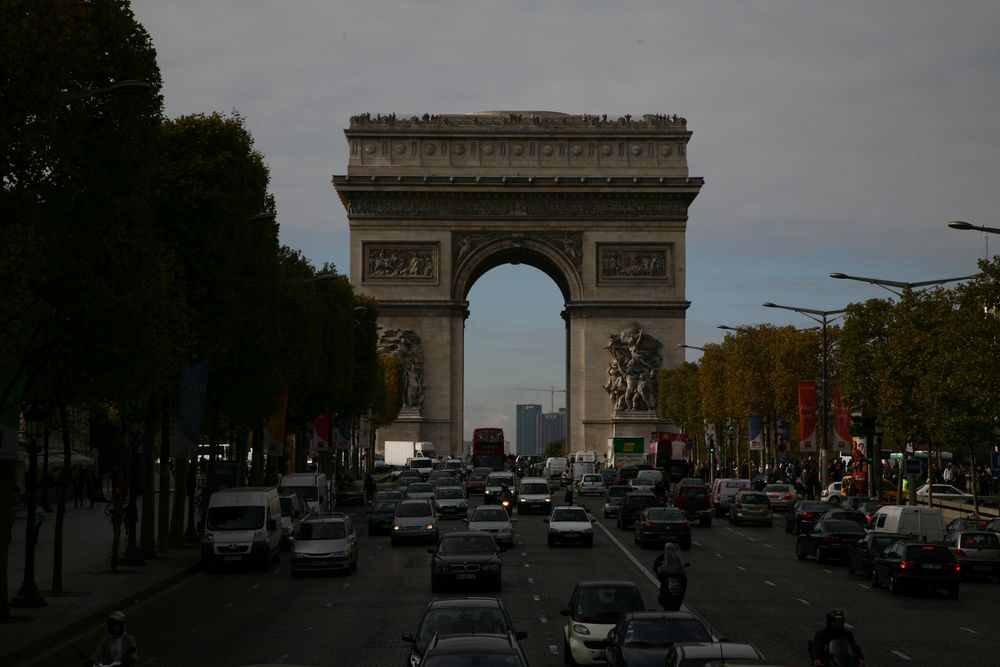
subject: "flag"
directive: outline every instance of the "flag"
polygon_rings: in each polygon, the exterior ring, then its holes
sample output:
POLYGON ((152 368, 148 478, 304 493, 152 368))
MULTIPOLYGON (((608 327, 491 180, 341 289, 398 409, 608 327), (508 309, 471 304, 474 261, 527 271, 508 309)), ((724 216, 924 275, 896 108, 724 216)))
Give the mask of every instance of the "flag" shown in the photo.
POLYGON ((845 454, 851 449, 852 439, 850 432, 852 420, 850 411, 845 401, 842 400, 839 393, 839 384, 834 384, 834 447, 840 454, 845 454))
POLYGON ((171 439, 171 455, 175 458, 190 458, 195 452, 201 436, 202 423, 204 416, 208 379, 208 365, 206 360, 182 368, 177 413, 171 439))
POLYGON ((763 428, 761 418, 757 416, 749 417, 749 449, 752 451, 763 449, 763 428))
POLYGON ((1 387, 11 383, 8 398, 0 408, 0 459, 17 459, 18 433, 21 401, 25 380, 25 373, 20 373, 16 379, 13 374, 1 373, 0 378, 1 387))
POLYGON ((799 381, 798 386, 800 438, 800 452, 816 452, 816 383, 812 381, 799 381))
POLYGON ((279 397, 279 405, 275 412, 268 420, 264 433, 265 452, 269 456, 280 457, 284 455, 284 446, 287 406, 289 395, 285 394, 279 397))
POLYGON ((310 423, 310 448, 319 451, 326 451, 328 448, 328 432, 330 416, 329 411, 315 417, 310 423))

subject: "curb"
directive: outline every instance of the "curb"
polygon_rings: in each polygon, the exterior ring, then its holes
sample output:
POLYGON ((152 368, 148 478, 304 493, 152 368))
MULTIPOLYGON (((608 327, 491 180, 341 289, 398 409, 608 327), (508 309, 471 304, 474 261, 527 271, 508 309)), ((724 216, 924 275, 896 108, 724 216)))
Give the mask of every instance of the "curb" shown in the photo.
POLYGON ((135 604, 168 588, 177 582, 201 570, 200 560, 162 580, 158 581, 100 608, 65 625, 49 634, 19 648, 12 652, 0 655, 0 665, 16 665, 23 661, 30 659, 30 655, 39 653, 46 649, 59 644, 90 628, 98 627, 108 614, 116 610, 125 610, 135 604))

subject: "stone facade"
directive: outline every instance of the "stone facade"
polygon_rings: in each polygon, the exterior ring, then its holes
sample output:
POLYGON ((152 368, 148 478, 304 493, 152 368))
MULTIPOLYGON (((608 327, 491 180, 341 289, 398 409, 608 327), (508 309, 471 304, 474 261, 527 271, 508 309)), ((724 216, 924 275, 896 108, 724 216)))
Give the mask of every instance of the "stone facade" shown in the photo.
POLYGON ((394 115, 353 117, 346 135, 351 148, 347 174, 332 179, 349 216, 351 236, 350 278, 356 288, 378 300, 382 330, 410 331, 420 340, 423 356, 421 409, 407 408, 394 425, 380 430, 376 440, 433 440, 439 452, 461 454, 463 435, 464 363, 464 321, 468 313, 467 296, 476 280, 493 267, 510 262, 534 266, 551 277, 564 295, 567 327, 567 415, 569 449, 605 451, 609 436, 647 436, 671 428, 648 404, 656 400, 648 385, 655 368, 680 365, 686 307, 684 245, 688 208, 704 182, 687 174, 686 148, 691 135, 683 118, 656 114, 638 118, 507 111, 472 114, 399 118, 394 115), (640 345, 657 345, 656 356, 628 352, 637 332, 640 345), (614 351, 633 371, 613 367, 614 351), (606 389, 618 371, 619 393, 606 389))

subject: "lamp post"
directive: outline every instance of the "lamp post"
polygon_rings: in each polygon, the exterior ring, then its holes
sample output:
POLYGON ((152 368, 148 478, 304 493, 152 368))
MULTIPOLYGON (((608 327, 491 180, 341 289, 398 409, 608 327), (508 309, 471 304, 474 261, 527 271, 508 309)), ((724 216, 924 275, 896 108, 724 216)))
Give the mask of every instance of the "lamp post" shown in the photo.
POLYGON ((133 421, 128 430, 129 451, 127 458, 128 466, 125 477, 128 481, 129 493, 126 499, 125 521, 127 533, 127 546, 118 562, 125 565, 144 565, 145 561, 141 551, 138 547, 136 540, 138 511, 137 510, 137 479, 136 470, 140 444, 144 429, 141 422, 133 421))
POLYGON ((902 292, 896 290, 912 290, 924 287, 938 286, 943 284, 975 278, 982 274, 975 274, 967 276, 913 282, 899 281, 884 279, 855 276, 838 272, 834 272, 829 274, 831 278, 843 280, 852 280, 866 283, 880 287, 889 291, 898 296, 902 296, 902 292))
POLYGON ((820 464, 821 485, 824 489, 827 485, 828 428, 828 376, 828 341, 827 328, 832 316, 841 316, 847 309, 821 310, 780 305, 765 301, 761 306, 793 311, 806 316, 820 324, 822 333, 821 342, 821 396, 822 408, 820 412, 822 434, 821 441, 820 464))
POLYGON ((989 247, 988 234, 1000 234, 1000 228, 984 226, 973 225, 967 222, 955 220, 948 223, 948 227, 958 230, 976 230, 984 233, 986 256, 987 260, 989 257, 989 247))
POLYGON ((683 348, 696 350, 704 352, 704 348, 702 347, 695 346, 684 344, 678 344, 677 347, 679 348, 683 348))
POLYGON ((28 437, 29 468, 26 483, 25 504, 26 508, 24 576, 23 582, 18 592, 10 601, 10 606, 23 607, 36 607, 47 606, 45 601, 35 582, 35 547, 37 536, 37 531, 35 515, 37 502, 36 491, 37 460, 39 449, 37 442, 38 438, 44 435, 45 423, 45 412, 40 406, 32 404, 24 414, 25 430, 28 437))

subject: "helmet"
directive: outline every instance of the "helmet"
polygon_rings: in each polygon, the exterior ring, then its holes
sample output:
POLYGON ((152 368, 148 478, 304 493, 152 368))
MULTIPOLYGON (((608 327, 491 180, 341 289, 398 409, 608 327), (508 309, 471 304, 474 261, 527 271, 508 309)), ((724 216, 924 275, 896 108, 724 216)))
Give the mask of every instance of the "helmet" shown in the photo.
POLYGON ((123 612, 119 611, 115 611, 107 616, 107 627, 110 635, 116 638, 122 636, 125 631, 125 616, 123 612))
POLYGON ((124 623, 125 621, 125 616, 123 612, 119 611, 115 611, 108 615, 108 620, 117 621, 115 622, 124 623))
POLYGON ((845 622, 845 617, 843 612, 838 608, 833 608, 826 612, 826 626, 831 628, 834 623, 839 621, 841 628, 845 622))

